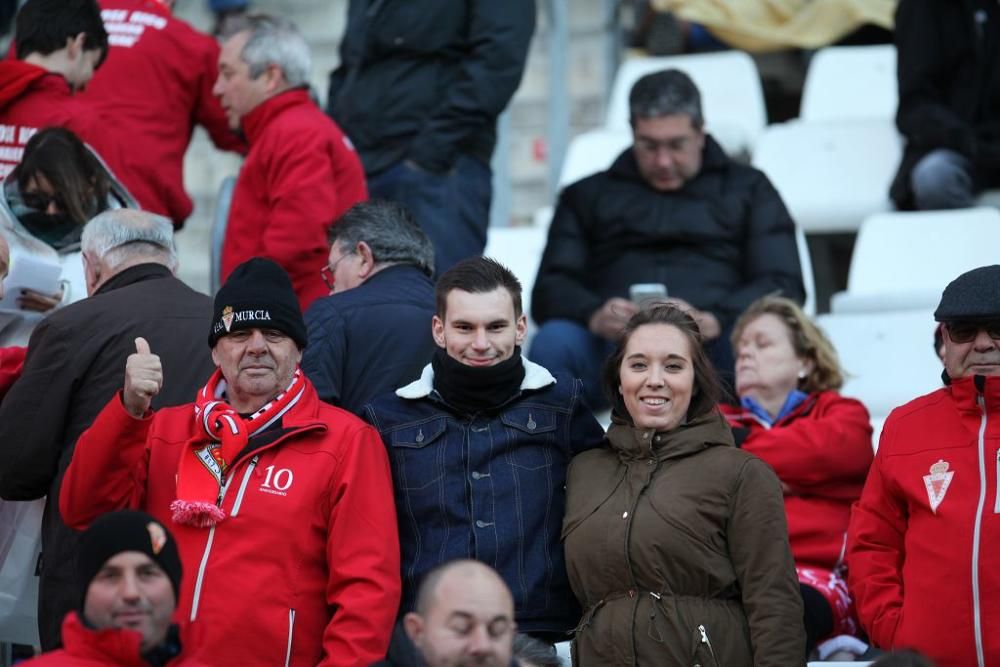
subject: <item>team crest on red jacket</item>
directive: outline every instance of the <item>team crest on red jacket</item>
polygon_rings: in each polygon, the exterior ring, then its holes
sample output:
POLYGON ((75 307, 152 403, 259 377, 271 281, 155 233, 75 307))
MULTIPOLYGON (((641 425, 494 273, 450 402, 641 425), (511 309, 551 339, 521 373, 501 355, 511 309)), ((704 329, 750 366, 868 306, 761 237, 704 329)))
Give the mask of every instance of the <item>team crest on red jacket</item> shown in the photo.
POLYGON ((948 471, 949 464, 940 459, 930 467, 930 474, 923 476, 923 480, 927 491, 931 510, 936 514, 936 510, 943 500, 954 475, 954 471, 948 471))

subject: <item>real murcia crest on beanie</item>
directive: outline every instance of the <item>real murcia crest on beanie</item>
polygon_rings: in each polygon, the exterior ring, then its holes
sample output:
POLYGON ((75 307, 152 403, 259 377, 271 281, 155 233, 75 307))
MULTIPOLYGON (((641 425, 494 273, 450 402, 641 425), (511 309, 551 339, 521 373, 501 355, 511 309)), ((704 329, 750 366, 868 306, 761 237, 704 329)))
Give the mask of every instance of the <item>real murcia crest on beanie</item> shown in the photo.
POLYGON ((167 536, 164 527, 156 522, 149 522, 146 527, 150 537, 150 542, 153 554, 158 556, 167 542, 167 536))
POLYGON ((230 306, 226 306, 223 310, 222 319, 225 329, 228 333, 230 331, 234 316, 233 308, 230 306))

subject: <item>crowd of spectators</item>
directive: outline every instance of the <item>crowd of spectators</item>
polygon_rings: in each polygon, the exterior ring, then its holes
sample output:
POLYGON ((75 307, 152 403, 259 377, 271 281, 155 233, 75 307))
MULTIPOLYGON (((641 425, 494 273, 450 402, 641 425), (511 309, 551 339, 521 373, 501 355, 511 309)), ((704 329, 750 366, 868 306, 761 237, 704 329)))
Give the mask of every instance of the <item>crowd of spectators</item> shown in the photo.
MULTIPOLYGON (((1000 573, 992 560, 1000 511, 1000 384, 1000 264, 967 271, 946 285, 934 315, 945 386, 893 410, 873 451, 871 419, 863 403, 840 393, 846 374, 829 339, 805 313, 794 221, 765 173, 730 158, 706 130, 699 90, 687 74, 672 68, 639 78, 629 97, 633 142, 608 168, 562 191, 531 297, 537 333, 530 347, 520 279, 496 259, 483 257, 496 122, 520 82, 535 23, 535 2, 352 1, 325 111, 311 95, 309 44, 288 18, 244 12, 246 2, 218 0, 218 41, 172 16, 172 0, 28 0, 18 12, 13 51, 0 67, 0 397, 0 546, 13 529, 40 534, 41 556, 23 576, 38 576, 39 665, 421 667, 559 665, 555 646, 571 641, 574 665, 781 665, 885 656, 878 663, 985 667, 1000 660, 1000 573), (204 125, 217 148, 243 154, 222 249, 221 289, 211 298, 178 280, 174 235, 192 212, 180 169, 194 126, 204 125), (12 526, 3 510, 14 501, 44 503, 41 525, 12 526)), ((996 184, 996 61, 1000 15, 995 3, 901 0, 897 9, 901 130, 908 144, 892 194, 901 207, 966 207, 979 190, 996 184)))

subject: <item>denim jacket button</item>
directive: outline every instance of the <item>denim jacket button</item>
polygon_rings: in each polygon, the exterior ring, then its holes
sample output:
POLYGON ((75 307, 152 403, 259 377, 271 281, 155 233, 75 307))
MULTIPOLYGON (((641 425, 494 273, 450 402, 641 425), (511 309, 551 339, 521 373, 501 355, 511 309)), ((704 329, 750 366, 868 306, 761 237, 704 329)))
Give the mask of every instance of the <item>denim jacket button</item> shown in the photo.
POLYGON ((481 478, 481 474, 477 471, 473 471, 471 474, 472 479, 474 480, 478 480, 481 478))
POLYGON ((476 520, 475 524, 477 528, 484 528, 489 526, 493 524, 489 523, 488 523, 481 520, 476 520))

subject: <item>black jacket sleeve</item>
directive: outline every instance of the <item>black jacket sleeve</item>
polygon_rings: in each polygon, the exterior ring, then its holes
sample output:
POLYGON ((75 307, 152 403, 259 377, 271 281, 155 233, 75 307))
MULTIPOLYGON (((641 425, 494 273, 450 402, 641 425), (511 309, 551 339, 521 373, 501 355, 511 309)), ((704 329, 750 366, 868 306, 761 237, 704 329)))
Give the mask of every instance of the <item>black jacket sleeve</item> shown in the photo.
POLYGON ((44 319, 32 332, 22 375, 13 385, 0 406, 0 487, 0 498, 13 501, 33 500, 46 496, 58 473, 58 465, 63 449, 68 415, 78 383, 69 333, 61 331, 44 319))
POLYGON ((895 22, 895 38, 897 50, 897 73, 899 100, 896 118, 897 128, 910 142, 923 149, 948 148, 959 152, 971 158, 975 158, 976 140, 974 129, 947 105, 947 85, 952 76, 942 55, 947 49, 936 15, 938 3, 928 0, 901 0, 897 8, 895 22))
POLYGON ((469 0, 471 14, 468 42, 470 51, 463 60, 459 77, 437 109, 429 118, 411 145, 408 157, 421 166, 435 172, 447 171, 459 156, 461 144, 469 137, 491 125, 507 105, 520 83, 534 29, 536 9, 534 0, 469 0))
POLYGON ((577 193, 582 190, 572 185, 560 197, 549 231, 548 238, 532 293, 532 317, 539 325, 550 319, 568 319, 586 326, 592 314, 602 306, 602 298, 587 285, 585 277, 590 266, 590 242, 584 225, 587 215, 580 207, 583 203, 577 193))
POLYGON ((793 220, 775 188, 762 173, 758 173, 750 191, 747 214, 749 218, 746 233, 743 255, 743 284, 720 303, 715 314, 724 330, 733 324, 738 316, 755 300, 768 294, 777 293, 800 304, 804 301, 804 289, 793 220))

